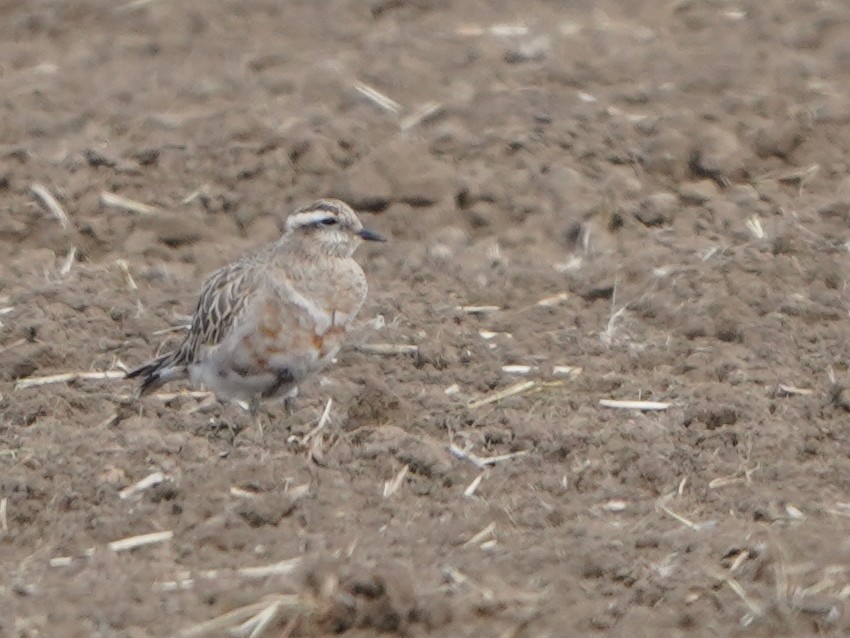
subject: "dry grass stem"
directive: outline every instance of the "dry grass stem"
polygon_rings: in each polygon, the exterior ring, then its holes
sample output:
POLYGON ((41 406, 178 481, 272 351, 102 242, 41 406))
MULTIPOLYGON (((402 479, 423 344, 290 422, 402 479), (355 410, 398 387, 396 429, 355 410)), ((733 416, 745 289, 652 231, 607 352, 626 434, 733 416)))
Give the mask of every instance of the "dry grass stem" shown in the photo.
POLYGON ((705 570, 709 576, 727 585, 744 603, 754 617, 758 617, 762 615, 763 611, 760 605, 749 596, 739 582, 728 573, 721 573, 714 569, 705 570))
POLYGON ((537 367, 528 365, 506 365, 501 367, 502 372, 509 374, 523 375, 527 375, 534 371, 538 369, 537 367))
POLYGON ((127 500, 136 497, 146 490, 156 486, 167 480, 166 475, 161 472, 155 472, 120 491, 118 496, 122 500, 127 500))
POLYGON ((117 552, 126 551, 149 545, 161 543, 169 540, 173 538, 173 531, 169 531, 154 532, 135 536, 117 540, 109 543, 108 546, 112 551, 117 552))
POLYGON ((745 468, 733 475, 719 477, 711 480, 708 485, 709 489, 717 489, 731 485, 744 484, 750 484, 752 474, 759 469, 759 465, 752 468, 745 468))
POLYGON ((715 521, 711 521, 700 523, 695 523, 684 516, 672 510, 665 505, 659 503, 658 507, 660 510, 686 527, 695 531, 699 531, 708 528, 712 527, 716 524, 715 521))
POLYGON ((608 502, 602 505, 602 508, 613 513, 619 513, 625 511, 629 505, 624 501, 615 499, 608 502))
POLYGON ((809 396, 815 394, 815 392, 813 389, 803 388, 799 388, 794 386, 779 384, 778 388, 780 392, 786 395, 798 395, 809 396))
POLYGON ((494 536, 496 525, 495 521, 489 524, 469 539, 462 545, 467 546, 479 544, 494 536))
POLYGON ((392 480, 384 482, 383 491, 383 497, 387 498, 395 494, 400 488, 409 471, 409 466, 405 465, 392 480))
POLYGON ((112 370, 111 371, 89 372, 72 372, 40 377, 29 377, 18 380, 15 386, 15 390, 21 390, 29 388, 52 384, 68 382, 77 380, 98 381, 120 379, 125 378, 125 373, 120 371, 112 370))
POLYGON ((836 502, 835 505, 827 510, 831 515, 850 518, 850 502, 836 502))
MULTIPOLYGON (((302 562, 301 558, 296 557, 268 565, 240 568, 235 571, 237 575, 249 579, 260 579, 273 576, 278 577, 292 575, 298 568, 302 562)), ((196 579, 210 580, 234 574, 231 569, 207 569, 195 573, 193 578, 193 573, 188 571, 178 573, 174 580, 157 583, 156 588, 161 591, 168 591, 187 590, 193 587, 196 579)))
POLYGON ((296 558, 288 559, 271 564, 262 566, 241 568, 237 570, 238 575, 248 578, 263 578, 271 576, 280 576, 293 574, 300 565, 303 560, 297 556, 296 558))
POLYGON ((85 559, 90 559, 95 554, 95 548, 92 547, 85 550, 81 556, 62 556, 49 559, 48 563, 50 567, 62 567, 69 566, 78 560, 85 559))
POLYGON ((152 206, 109 192, 102 192, 100 196, 100 202, 105 207, 110 207, 141 215, 154 215, 162 212, 159 208, 152 206))
POLYGON ((66 229, 70 228, 71 224, 69 217, 63 208, 56 199, 45 186, 39 183, 34 183, 30 188, 31 192, 38 198, 43 205, 59 222, 62 228, 66 229))
POLYGON ((762 223, 757 215, 753 215, 746 220, 745 225, 755 240, 764 240, 766 236, 762 223))
POLYGON ((449 452, 457 458, 470 461, 480 469, 483 469, 490 465, 494 465, 498 463, 521 457, 530 453, 526 450, 489 457, 481 457, 471 452, 462 449, 453 444, 449 445, 449 452))
POLYGON ((301 440, 301 444, 305 446, 323 430, 328 422, 332 403, 332 398, 329 398, 326 403, 322 413, 316 426, 307 433, 301 440))
POLYGON ((564 291, 553 295, 545 297, 537 301, 535 305, 542 307, 552 307, 560 304, 569 299, 570 295, 568 292, 564 291))
POLYGON ((479 334, 483 339, 487 340, 491 340, 497 337, 502 336, 506 338, 513 338, 513 334, 506 332, 498 332, 487 330, 479 330, 479 334))
POLYGON ((117 7, 113 10, 117 13, 119 13, 140 9, 159 0, 131 0, 131 1, 117 7))
POLYGON ((121 272, 122 276, 124 280, 125 284, 129 290, 136 290, 138 286, 135 281, 130 272, 129 265, 127 261, 123 259, 119 259, 115 261, 115 263, 121 272))
POLYGON ((455 30, 455 34, 466 37, 479 37, 485 35, 489 35, 499 37, 521 37, 529 34, 529 28, 523 23, 515 24, 498 24, 485 27, 474 25, 468 25, 459 27, 455 30))
POLYGON ((173 392, 154 393, 153 397, 164 402, 169 402, 181 397, 202 400, 209 398, 214 396, 212 392, 206 391, 195 391, 183 390, 185 391, 173 392))
POLYGON ((400 113, 403 109, 402 105, 372 87, 361 82, 355 82, 353 86, 355 90, 383 110, 396 114, 400 113))
POLYGON ((438 102, 429 102, 401 120, 399 126, 402 131, 408 130, 434 117, 443 111, 443 106, 438 102))
POLYGON ((664 402, 633 400, 623 400, 601 399, 599 405, 607 408, 646 411, 659 411, 668 409, 672 404, 664 402))
POLYGON ((3 497, 5 498, 0 499, 0 537, 8 535, 9 531, 8 516, 7 509, 8 511, 8 497, 3 497))
POLYGON ((393 355, 417 354, 419 350, 418 346, 411 344, 401 344, 375 343, 373 344, 359 344, 355 346, 355 350, 365 354, 382 355, 386 356, 393 355))
POLYGON ((472 498, 475 494, 483 479, 486 473, 487 472, 481 472, 469 485, 463 492, 463 496, 467 498, 472 498))
POLYGON ((552 372, 553 376, 565 377, 571 380, 577 378, 583 371, 583 367, 562 365, 560 366, 557 365, 553 367, 552 372))
POLYGON ((104 429, 112 425, 117 421, 118 417, 118 413, 112 413, 104 419, 98 423, 95 427, 96 430, 104 429))
POLYGON ((274 609, 273 617, 282 607, 298 608, 303 606, 298 595, 289 595, 281 594, 269 597, 259 602, 249 604, 226 613, 211 620, 193 626, 179 633, 178 638, 194 638, 211 634, 218 635, 236 635, 249 636, 249 638, 259 638, 268 626, 263 627, 259 633, 256 632, 264 613, 268 614, 268 610, 274 609), (252 630, 250 634, 239 634, 234 632, 240 625, 244 626, 246 620, 250 621, 254 619, 250 626, 252 630))
POLYGON ((456 306, 456 310, 465 314, 478 315, 488 314, 502 310, 501 306, 491 305, 468 305, 464 306, 456 306))
POLYGON ((480 399, 470 402, 467 406, 471 409, 475 409, 493 403, 495 403, 510 397, 528 392, 537 386, 539 382, 535 381, 523 381, 497 392, 480 399))
POLYGON ((238 638, 245 636, 248 638, 258 638, 263 635, 278 616, 282 606, 281 601, 275 601, 270 604, 255 616, 251 618, 241 625, 230 630, 230 634, 238 638))
POLYGON ((62 276, 67 276, 70 272, 72 268, 76 258, 77 254, 77 249, 75 246, 71 246, 59 269, 59 274, 62 276))

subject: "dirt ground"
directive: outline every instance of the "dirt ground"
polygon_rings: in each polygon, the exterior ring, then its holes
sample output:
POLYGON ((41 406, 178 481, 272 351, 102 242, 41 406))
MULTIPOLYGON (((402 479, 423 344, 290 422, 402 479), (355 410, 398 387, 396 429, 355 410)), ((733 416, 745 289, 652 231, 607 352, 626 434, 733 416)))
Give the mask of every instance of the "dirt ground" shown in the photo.
POLYGON ((5 0, 0 6, 0 631, 5 636, 502 636, 825 636, 850 633, 850 304, 846 274, 850 268, 850 8, 843 2, 733 0, 525 2, 472 0, 186 1, 5 0), (175 344, 202 280, 213 269, 277 237, 279 223, 291 208, 328 194, 343 197, 392 241, 359 251, 371 288, 356 336, 334 367, 304 387, 293 415, 274 405, 262 438, 238 406, 218 406, 181 384, 137 402, 125 380, 88 378, 31 386, 21 380, 71 372, 120 372, 175 344), (642 411, 601 406, 608 399, 663 402, 667 409, 642 411), (111 542, 150 533, 149 544, 127 549, 111 542), (52 194, 65 216, 50 210, 44 192, 52 194))

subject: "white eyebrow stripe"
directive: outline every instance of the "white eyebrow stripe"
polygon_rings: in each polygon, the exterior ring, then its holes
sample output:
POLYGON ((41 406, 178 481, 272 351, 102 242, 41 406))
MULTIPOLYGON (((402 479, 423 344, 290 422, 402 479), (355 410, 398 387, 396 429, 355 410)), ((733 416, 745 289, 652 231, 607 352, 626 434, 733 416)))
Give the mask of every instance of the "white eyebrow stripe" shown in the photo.
POLYGON ((306 211, 294 214, 287 219, 287 226, 291 228, 298 226, 307 226, 314 223, 320 222, 326 219, 331 218, 337 219, 333 213, 325 211, 306 211))

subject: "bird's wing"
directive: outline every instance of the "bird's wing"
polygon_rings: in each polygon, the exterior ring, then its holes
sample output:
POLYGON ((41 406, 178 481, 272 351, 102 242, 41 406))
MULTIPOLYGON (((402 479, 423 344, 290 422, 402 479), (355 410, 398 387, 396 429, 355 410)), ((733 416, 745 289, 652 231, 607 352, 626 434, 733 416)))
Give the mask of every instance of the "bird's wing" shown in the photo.
POLYGON ((235 262, 216 271, 203 283, 189 332, 180 350, 187 361, 195 361, 199 350, 203 347, 210 347, 218 345, 229 335, 240 319, 260 284, 257 266, 253 261, 245 260, 235 262))

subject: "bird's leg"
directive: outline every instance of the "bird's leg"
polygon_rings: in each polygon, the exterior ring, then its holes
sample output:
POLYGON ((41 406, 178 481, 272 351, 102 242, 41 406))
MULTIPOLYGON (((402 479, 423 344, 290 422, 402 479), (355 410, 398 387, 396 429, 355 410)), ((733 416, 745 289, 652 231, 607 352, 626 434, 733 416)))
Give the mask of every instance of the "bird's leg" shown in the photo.
POLYGON ((264 433, 262 421, 260 397, 256 395, 251 398, 249 404, 249 408, 253 425, 255 426, 259 436, 259 441, 262 441, 264 437, 264 433))
POLYGON ((295 409, 296 399, 298 395, 299 391, 297 386, 296 386, 286 394, 283 400, 283 405, 286 412, 287 417, 292 417, 294 413, 295 409))

